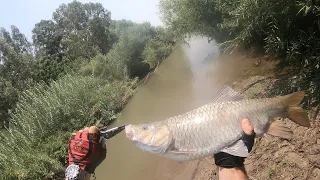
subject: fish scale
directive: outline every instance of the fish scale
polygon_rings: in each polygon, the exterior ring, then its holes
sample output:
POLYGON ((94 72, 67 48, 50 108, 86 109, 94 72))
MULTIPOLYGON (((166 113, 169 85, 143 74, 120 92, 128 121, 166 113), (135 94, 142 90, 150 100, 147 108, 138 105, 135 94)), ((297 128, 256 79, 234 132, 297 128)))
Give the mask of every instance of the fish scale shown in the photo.
MULTIPOLYGON (((172 159, 181 161, 198 159, 210 156, 221 151, 235 155, 244 156, 249 155, 243 143, 238 143, 243 134, 241 127, 241 122, 244 118, 248 118, 254 128, 255 133, 260 136, 266 133, 285 138, 292 138, 292 132, 288 129, 278 122, 273 121, 273 118, 281 116, 288 116, 296 123, 306 127, 310 126, 309 120, 305 110, 297 106, 304 97, 304 92, 298 92, 284 96, 260 99, 240 99, 238 94, 231 89, 227 88, 227 92, 222 92, 233 95, 228 100, 216 98, 213 103, 210 103, 184 114, 169 118, 165 120, 144 125, 131 125, 126 127, 126 131, 127 137, 137 143, 137 146, 144 150, 148 151, 152 153, 168 157, 172 159), (160 143, 156 138, 166 138, 166 143, 160 143), (149 141, 150 137, 158 137, 153 138, 154 142, 149 141), (141 128, 146 126, 150 128, 141 128), (152 129, 158 129, 154 132, 152 129), (160 154, 154 152, 162 152, 160 154)), ((229 98, 224 93, 223 98, 229 98)))

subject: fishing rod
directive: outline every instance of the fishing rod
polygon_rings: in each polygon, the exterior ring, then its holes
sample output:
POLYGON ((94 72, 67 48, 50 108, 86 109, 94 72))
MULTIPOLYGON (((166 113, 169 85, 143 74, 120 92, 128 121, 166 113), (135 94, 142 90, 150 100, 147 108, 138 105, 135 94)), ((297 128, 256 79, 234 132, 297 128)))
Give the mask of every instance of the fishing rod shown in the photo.
POLYGON ((122 125, 122 126, 115 127, 110 129, 104 130, 100 130, 100 135, 104 137, 105 139, 109 139, 116 135, 122 131, 124 130, 126 125, 122 125))

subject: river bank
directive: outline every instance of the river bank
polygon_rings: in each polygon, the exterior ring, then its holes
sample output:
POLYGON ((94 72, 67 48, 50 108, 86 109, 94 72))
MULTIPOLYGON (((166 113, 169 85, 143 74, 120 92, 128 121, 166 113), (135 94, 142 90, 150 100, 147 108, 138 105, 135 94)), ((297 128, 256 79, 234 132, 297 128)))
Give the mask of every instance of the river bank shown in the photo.
MULTIPOLYGON (((320 179, 320 117, 317 111, 317 107, 312 107, 308 112, 311 122, 311 127, 307 128, 299 126, 291 121, 287 119, 284 120, 285 124, 293 131, 294 135, 293 139, 289 140, 285 140, 280 138, 268 135, 264 137, 256 139, 254 148, 250 156, 245 160, 245 166, 250 180, 260 180, 279 179, 283 180, 302 179, 308 179, 313 180, 320 179)), ((262 97, 267 95, 271 90, 271 88, 277 79, 273 74, 266 74, 262 73, 258 75, 247 77, 241 80, 236 81, 232 83, 234 89, 236 89, 244 94, 247 98, 256 97, 262 97)), ((213 157, 209 157, 200 161, 194 174, 193 180, 218 180, 218 168, 215 166, 213 157)), ((271 66, 267 66, 268 62, 264 61, 261 66, 265 66, 265 70, 269 70, 272 71, 271 66)), ((276 87, 280 89, 282 87, 276 87)), ((255 67, 249 68, 254 69, 255 67)))

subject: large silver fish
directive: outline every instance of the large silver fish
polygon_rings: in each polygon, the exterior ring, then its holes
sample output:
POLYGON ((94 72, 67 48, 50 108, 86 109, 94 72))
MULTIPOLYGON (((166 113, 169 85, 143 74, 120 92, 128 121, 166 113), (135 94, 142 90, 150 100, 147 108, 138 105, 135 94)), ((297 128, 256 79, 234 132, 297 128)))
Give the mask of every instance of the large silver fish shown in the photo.
POLYGON ((304 96, 304 92, 297 92, 284 96, 280 96, 272 98, 254 99, 245 99, 239 94, 229 87, 224 87, 219 95, 213 102, 186 113, 160 121, 146 124, 134 125, 127 125, 125 129, 127 138, 131 140, 140 148, 145 151, 155 154, 165 156, 172 159, 182 161, 200 159, 222 151, 235 155, 244 157, 248 156, 248 151, 241 139, 243 132, 240 125, 242 119, 247 118, 253 126, 257 137, 261 136, 265 133, 289 139, 293 136, 292 132, 279 121, 275 121, 274 118, 279 117, 287 117, 298 124, 306 127, 310 127, 309 119, 305 110, 298 106, 304 96))

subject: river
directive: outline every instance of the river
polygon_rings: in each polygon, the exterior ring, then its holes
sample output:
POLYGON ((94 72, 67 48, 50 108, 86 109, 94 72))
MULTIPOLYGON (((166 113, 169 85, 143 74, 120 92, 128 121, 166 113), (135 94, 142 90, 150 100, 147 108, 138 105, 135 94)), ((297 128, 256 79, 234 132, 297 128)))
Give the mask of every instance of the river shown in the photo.
MULTIPOLYGON (((227 79, 231 79, 230 74, 233 68, 226 68, 217 61, 219 54, 219 49, 212 40, 209 44, 206 37, 194 37, 185 44, 180 44, 167 59, 162 62, 156 70, 139 89, 123 110, 122 114, 112 126, 117 126, 125 124, 137 124, 162 120, 171 116, 177 115, 200 106, 210 101, 216 93, 215 89, 222 84, 226 83, 227 79)), ((125 138, 125 133, 122 133, 109 140, 107 158, 96 170, 96 176, 98 180, 105 180, 109 179, 116 180, 153 180, 157 179, 162 180, 170 179, 177 180, 191 180, 193 173, 197 166, 198 161, 184 162, 178 162, 162 157, 142 151, 131 142, 125 138)), ((237 74, 231 73, 233 78, 237 74)))

